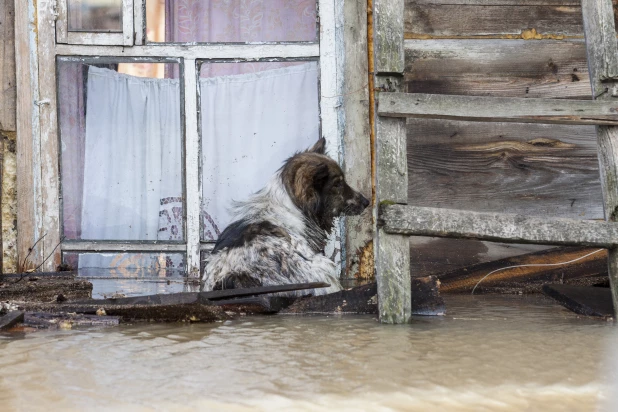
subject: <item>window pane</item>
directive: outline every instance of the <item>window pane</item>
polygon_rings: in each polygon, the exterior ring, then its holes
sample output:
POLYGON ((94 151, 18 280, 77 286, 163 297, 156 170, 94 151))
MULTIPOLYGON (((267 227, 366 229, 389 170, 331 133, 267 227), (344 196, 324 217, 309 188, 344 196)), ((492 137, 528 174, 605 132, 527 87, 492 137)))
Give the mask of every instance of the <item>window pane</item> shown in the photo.
POLYGON ((199 0, 147 0, 147 37, 150 42, 244 42, 317 41, 317 0, 199 0))
POLYGON ((116 32, 122 32, 122 0, 68 0, 69 24, 69 31, 93 31, 116 32))
POLYGON ((93 298, 110 297, 115 294, 120 293, 127 296, 182 292, 186 290, 185 279, 185 255, 180 253, 88 253, 66 252, 63 256, 63 262, 78 271, 78 276, 86 278, 93 284, 93 298))
POLYGON ((133 72, 146 76, 164 75, 164 64, 144 63, 137 65, 117 64, 95 65, 72 61, 60 61, 58 70, 59 82, 58 93, 61 145, 63 233, 66 239, 111 240, 151 240, 180 241, 184 240, 183 219, 182 164, 180 85, 177 79, 132 76, 118 71, 133 72))
POLYGON ((200 70, 201 150, 201 174, 202 194, 201 217, 201 240, 206 241, 216 240, 222 231, 231 221, 229 210, 233 200, 245 200, 249 195, 262 188, 288 157, 297 151, 306 149, 315 143, 319 136, 318 83, 318 70, 316 62, 203 63, 200 70))

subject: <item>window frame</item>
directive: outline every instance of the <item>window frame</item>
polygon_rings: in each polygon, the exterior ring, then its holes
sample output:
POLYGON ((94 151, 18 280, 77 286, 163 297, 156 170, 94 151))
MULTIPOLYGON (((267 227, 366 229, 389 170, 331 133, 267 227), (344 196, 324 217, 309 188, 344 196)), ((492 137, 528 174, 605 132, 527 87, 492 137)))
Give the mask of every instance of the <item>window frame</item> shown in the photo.
MULTIPOLYGON (((129 7, 134 13, 124 13, 125 18, 130 14, 135 28, 131 30, 131 45, 105 44, 105 40, 94 40, 90 35, 76 40, 93 42, 89 44, 69 41, 62 43, 62 29, 66 21, 60 21, 60 11, 47 2, 48 8, 40 4, 48 0, 24 0, 29 4, 20 9, 21 17, 32 22, 39 21, 38 45, 28 39, 29 56, 17 65, 25 70, 24 74, 34 79, 38 88, 21 97, 22 102, 30 100, 33 104, 18 111, 18 116, 40 126, 31 128, 32 140, 20 142, 21 149, 31 161, 20 164, 20 170, 27 172, 22 178, 27 186, 27 195, 22 202, 32 213, 18 217, 18 221, 29 223, 20 225, 18 254, 22 259, 34 242, 42 238, 41 247, 31 255, 34 260, 45 260, 41 270, 53 270, 61 261, 61 252, 185 252, 187 274, 190 280, 200 277, 200 252, 213 250, 213 243, 201 242, 199 222, 201 196, 200 173, 200 141, 198 117, 198 88, 199 64, 204 61, 230 60, 253 61, 262 59, 291 60, 317 60, 319 71, 319 105, 321 133, 327 142, 327 151, 333 158, 342 162, 342 149, 343 133, 339 125, 340 100, 342 83, 338 76, 341 72, 337 59, 336 16, 336 3, 344 3, 340 0, 317 0, 318 19, 317 25, 319 36, 317 42, 223 43, 182 44, 172 43, 145 43, 145 0, 123 0, 124 11, 129 7), (67 241, 61 239, 61 203, 57 83, 55 66, 58 56, 87 59, 101 57, 118 57, 128 61, 144 59, 174 58, 184 63, 184 136, 185 243, 130 241, 67 241), (39 24, 43 21, 53 21, 56 14, 59 18, 56 26, 39 24), (38 67, 55 67, 43 73, 38 67)), ((340 225, 336 226, 327 246, 327 255, 332 257, 340 246, 340 225)), ((58 0, 57 6, 67 5, 66 0, 58 0)), ((340 252, 336 263, 342 263, 340 252)), ((23 33, 28 27, 20 26, 23 33)))
POLYGON ((133 2, 139 3, 141 0, 122 0, 122 32, 112 32, 90 31, 85 30, 81 31, 69 31, 68 0, 57 0, 56 43, 92 45, 114 45, 133 46, 134 42, 134 18, 136 15, 133 2))

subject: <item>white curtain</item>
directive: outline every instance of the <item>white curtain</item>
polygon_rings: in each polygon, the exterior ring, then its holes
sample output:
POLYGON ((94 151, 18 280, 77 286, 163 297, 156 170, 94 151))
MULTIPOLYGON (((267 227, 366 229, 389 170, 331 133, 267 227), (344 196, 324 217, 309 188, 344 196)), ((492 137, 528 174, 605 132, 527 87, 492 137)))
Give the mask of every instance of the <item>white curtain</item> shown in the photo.
POLYGON ((117 73, 112 70, 90 67, 88 76, 84 174, 84 187, 82 207, 82 239, 129 240, 178 240, 183 238, 182 227, 174 217, 173 206, 182 206, 180 100, 178 80, 138 78, 117 73), (166 223, 167 218, 177 225, 173 228, 166 223))
MULTIPOLYGON (((180 98, 178 80, 138 78, 91 66, 88 75, 84 173, 84 186, 82 202, 82 239, 117 240, 183 240, 182 208, 180 98)), ((182 258, 177 254, 161 261, 162 256, 155 254, 138 254, 127 257, 111 254, 82 254, 79 259, 79 269, 96 268, 115 268, 115 275, 140 275, 143 268, 161 269, 182 268, 182 258)))
POLYGON ((201 95, 202 165, 202 240, 214 240, 230 222, 229 208, 233 200, 242 200, 265 185, 275 171, 279 169, 284 161, 295 152, 309 147, 319 138, 318 88, 317 63, 311 62, 289 67, 246 74, 213 77, 200 79, 201 95))
MULTIPOLYGON (((181 164, 180 88, 178 80, 139 78, 91 66, 88 77, 84 172, 81 230, 82 239, 117 240, 183 240, 181 164)), ((232 200, 242 200, 265 185, 272 175, 292 153, 310 147, 319 137, 317 64, 312 62, 289 67, 247 74, 200 79, 202 147, 202 240, 214 240, 230 221, 228 210, 232 200)), ((102 255, 80 255, 79 268, 113 266, 117 256, 102 255)), ((142 255, 154 265, 160 265, 160 259, 154 254, 142 255)), ((173 259, 166 264, 178 268, 181 263, 173 259)), ((132 262, 131 268, 140 262, 132 262)))

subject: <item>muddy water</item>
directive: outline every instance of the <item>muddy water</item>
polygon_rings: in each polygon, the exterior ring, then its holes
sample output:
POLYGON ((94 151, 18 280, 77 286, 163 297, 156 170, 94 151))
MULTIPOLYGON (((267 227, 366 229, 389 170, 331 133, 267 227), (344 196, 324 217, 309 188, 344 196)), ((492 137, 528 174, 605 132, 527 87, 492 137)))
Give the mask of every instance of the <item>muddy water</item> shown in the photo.
POLYGON ((382 326, 370 317, 257 317, 210 325, 127 325, 113 329, 45 332, 0 338, 0 407, 1 411, 20 410, 115 410, 321 410, 502 411, 521 410, 560 411, 615 410, 608 399, 618 386, 612 368, 610 347, 618 348, 618 337, 611 323, 574 316, 544 297, 452 297, 446 300, 450 312, 444 318, 416 318, 410 326, 382 326))

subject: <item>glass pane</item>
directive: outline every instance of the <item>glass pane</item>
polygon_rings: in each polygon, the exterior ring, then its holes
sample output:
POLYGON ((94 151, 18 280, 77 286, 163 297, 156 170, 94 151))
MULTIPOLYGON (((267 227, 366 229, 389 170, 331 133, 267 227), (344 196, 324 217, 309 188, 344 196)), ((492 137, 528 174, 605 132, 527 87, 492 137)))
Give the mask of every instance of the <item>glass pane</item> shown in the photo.
POLYGON ((78 271, 78 276, 86 278, 93 284, 93 298, 102 298, 117 295, 132 296, 162 293, 172 293, 186 291, 185 278, 185 256, 181 253, 88 253, 66 252, 63 256, 63 262, 78 271))
POLYGON ((115 32, 122 32, 122 0, 68 0, 68 27, 69 31, 92 31, 115 32))
POLYGON ((290 155, 313 145, 319 138, 318 72, 317 61, 307 62, 210 63, 203 63, 200 71, 201 149, 201 177, 202 193, 201 216, 201 240, 214 241, 231 221, 229 209, 233 200, 244 200, 251 194, 262 188, 290 155))
MULTIPOLYGON (((61 166, 63 233, 66 239, 111 240, 151 240, 180 241, 184 239, 183 221, 181 109, 179 79, 157 78, 165 74, 165 65, 152 63, 96 65, 71 61, 60 61, 58 69, 59 82, 58 93, 61 146, 61 166)), ((167 64, 172 67, 178 64, 167 64)))
POLYGON ((317 41, 317 0, 199 0, 147 0, 147 39, 151 42, 272 42, 317 41))

